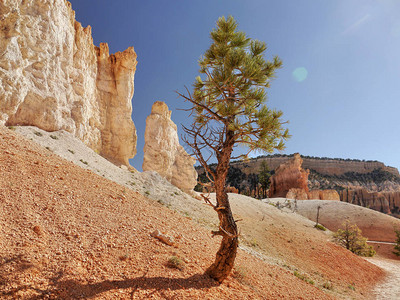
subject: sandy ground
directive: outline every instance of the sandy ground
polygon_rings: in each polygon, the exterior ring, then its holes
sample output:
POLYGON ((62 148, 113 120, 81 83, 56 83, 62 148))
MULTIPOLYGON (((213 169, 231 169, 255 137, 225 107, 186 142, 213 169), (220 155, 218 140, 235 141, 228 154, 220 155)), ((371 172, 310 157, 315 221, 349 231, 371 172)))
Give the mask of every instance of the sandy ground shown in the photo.
POLYGON ((208 205, 187 195, 171 185, 154 172, 132 172, 109 163, 66 132, 48 133, 32 127, 17 127, 16 131, 41 144, 45 149, 29 143, 10 130, 0 127, 0 194, 2 213, 0 220, 0 277, 5 284, 0 284, 0 293, 3 297, 35 299, 49 295, 54 298, 68 298, 71 294, 76 298, 118 299, 151 297, 155 298, 248 299, 328 299, 332 297, 342 299, 374 299, 371 289, 384 275, 380 269, 330 242, 330 234, 313 228, 313 222, 290 211, 283 211, 264 202, 238 195, 230 195, 235 218, 243 220, 238 223, 241 230, 241 248, 248 252, 239 251, 235 274, 219 287, 201 274, 214 258, 219 239, 211 239, 208 229, 216 229, 216 214, 208 205), (167 246, 149 236, 154 229, 161 230, 178 240, 178 248, 167 246), (165 267, 170 256, 182 257, 186 262, 186 268, 181 271, 165 267), (69 163, 53 155, 52 151, 74 163, 69 163), (74 164, 90 170, 94 173, 78 168, 74 164), (106 178, 122 185, 117 185, 106 178))
POLYGON ((373 293, 376 299, 386 299, 391 300, 396 299, 400 299, 400 261, 396 261, 382 258, 367 258, 367 260, 383 269, 387 272, 387 276, 383 283, 379 284, 373 289, 373 293))

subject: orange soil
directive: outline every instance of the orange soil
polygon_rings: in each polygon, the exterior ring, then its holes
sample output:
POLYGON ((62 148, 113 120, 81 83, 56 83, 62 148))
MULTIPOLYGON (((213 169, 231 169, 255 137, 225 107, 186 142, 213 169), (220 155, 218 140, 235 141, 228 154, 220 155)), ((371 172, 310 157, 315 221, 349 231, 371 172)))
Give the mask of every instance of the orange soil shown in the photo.
MULTIPOLYGON (((238 252, 237 265, 243 266, 220 286, 202 273, 213 260, 219 243, 217 238, 212 239, 208 231, 186 218, 132 191, 61 159, 49 151, 30 142, 4 127, 0 128, 0 299, 40 299, 44 298, 59 299, 99 298, 104 299, 185 299, 328 299, 333 298, 322 290, 294 276, 292 272, 263 262, 242 251, 238 252), (149 235, 156 228, 177 240, 177 247, 167 246, 149 235), (186 261, 186 267, 182 270, 167 268, 166 263, 171 256, 177 256, 186 261)), ((350 296, 360 298, 382 277, 383 271, 369 263, 342 250, 337 250, 335 245, 329 244, 321 251, 316 250, 310 254, 319 257, 320 265, 314 267, 330 274, 335 279, 338 275, 344 281, 358 285, 355 292, 349 291, 350 296), (353 273, 350 267, 341 270, 344 264, 355 267, 353 273)), ((292 251, 296 251, 296 258, 306 261, 310 255, 309 248, 313 246, 313 240, 305 240, 291 250, 289 244, 282 245, 284 259, 288 259, 292 251)))

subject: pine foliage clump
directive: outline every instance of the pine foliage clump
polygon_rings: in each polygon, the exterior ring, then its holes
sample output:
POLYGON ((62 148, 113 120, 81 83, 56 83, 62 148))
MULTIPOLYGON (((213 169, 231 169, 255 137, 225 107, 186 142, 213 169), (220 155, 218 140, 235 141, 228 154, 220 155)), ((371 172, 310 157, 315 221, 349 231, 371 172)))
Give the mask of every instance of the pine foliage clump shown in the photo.
POLYGON ((342 246, 349 250, 357 255, 362 256, 371 257, 375 255, 375 251, 372 246, 368 245, 367 242, 368 239, 362 236, 362 232, 356 224, 351 224, 348 220, 342 224, 343 228, 339 228, 334 234, 334 238, 337 243, 342 246))

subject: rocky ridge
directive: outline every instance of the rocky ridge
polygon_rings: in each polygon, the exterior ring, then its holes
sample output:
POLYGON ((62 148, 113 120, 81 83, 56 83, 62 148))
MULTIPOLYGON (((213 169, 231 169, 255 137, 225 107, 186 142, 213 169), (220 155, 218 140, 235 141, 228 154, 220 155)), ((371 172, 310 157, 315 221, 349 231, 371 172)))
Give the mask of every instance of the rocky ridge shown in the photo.
POLYGON ((132 47, 110 56, 107 44, 103 43, 98 47, 94 46, 90 26, 83 28, 81 24, 75 20, 75 13, 67 0, 33 0, 25 1, 9 0, 0 2, 0 98, 0 124, 10 125, 32 125, 47 131, 64 130, 73 134, 94 150, 115 163, 129 165, 128 160, 136 154, 136 129, 131 118, 132 106, 131 101, 134 90, 134 76, 136 68, 136 54, 132 47))

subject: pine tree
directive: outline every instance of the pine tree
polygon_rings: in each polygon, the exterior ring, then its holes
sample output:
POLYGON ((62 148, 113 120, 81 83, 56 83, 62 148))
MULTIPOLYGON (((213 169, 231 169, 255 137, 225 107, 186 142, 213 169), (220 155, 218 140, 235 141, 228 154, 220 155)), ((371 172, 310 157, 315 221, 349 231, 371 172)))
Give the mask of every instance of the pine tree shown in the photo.
POLYGON ((259 183, 261 184, 262 194, 262 198, 265 198, 267 193, 266 193, 270 183, 269 180, 271 176, 270 171, 268 165, 266 161, 262 161, 261 164, 260 170, 258 176, 259 183))
POLYGON ((396 244, 394 248, 395 251, 393 251, 394 254, 398 256, 400 256, 400 230, 396 229, 395 228, 396 240, 396 244))
POLYGON ((192 93, 187 88, 187 94, 177 93, 192 105, 190 110, 194 120, 191 126, 187 127, 183 126, 185 133, 184 141, 193 149, 193 153, 205 169, 207 176, 213 184, 216 192, 216 204, 212 203, 209 198, 203 195, 204 200, 215 209, 218 214, 220 224, 218 230, 212 232, 213 236, 217 235, 222 236, 221 244, 216 256, 215 262, 205 272, 220 283, 229 275, 233 267, 238 245, 238 233, 237 226, 232 214, 226 188, 226 179, 231 159, 245 158, 251 151, 260 150, 271 153, 275 150, 284 150, 284 141, 289 137, 288 130, 283 128, 281 118, 283 112, 269 109, 265 104, 266 100, 266 91, 275 75, 275 70, 281 67, 282 63, 278 57, 274 57, 272 61, 266 61, 263 56, 267 47, 264 42, 250 39, 242 32, 237 30, 237 23, 232 16, 218 18, 217 27, 210 32, 212 44, 199 61, 201 75, 196 78, 192 93), (246 145, 249 151, 245 154, 233 158, 233 150, 236 145, 246 145), (211 157, 215 157, 217 162, 215 169, 209 167, 208 162, 211 157))
POLYGON ((356 224, 351 224, 347 219, 342 225, 343 229, 339 228, 334 234, 334 238, 337 242, 339 244, 357 255, 362 256, 366 256, 370 257, 375 255, 375 251, 372 246, 367 244, 367 238, 362 236, 362 232, 356 224))

